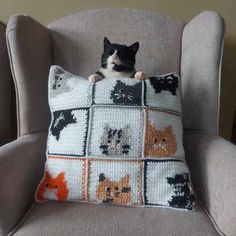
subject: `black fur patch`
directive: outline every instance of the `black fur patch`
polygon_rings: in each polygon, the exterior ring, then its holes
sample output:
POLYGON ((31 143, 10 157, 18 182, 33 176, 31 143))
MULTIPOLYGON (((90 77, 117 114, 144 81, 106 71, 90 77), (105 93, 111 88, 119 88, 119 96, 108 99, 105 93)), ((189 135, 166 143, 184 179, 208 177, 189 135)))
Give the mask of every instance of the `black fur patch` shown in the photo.
POLYGON ((60 135, 61 131, 65 128, 70 124, 73 124, 77 122, 76 119, 72 113, 71 114, 72 110, 66 110, 62 111, 57 111, 53 113, 53 121, 50 128, 51 134, 58 140, 60 139, 60 135))
POLYGON ((161 93, 161 91, 166 90, 164 91, 169 91, 172 95, 176 95, 176 89, 177 91, 179 80, 178 82, 178 77, 173 74, 169 74, 171 75, 166 75, 162 77, 151 77, 149 78, 150 82, 153 87, 155 91, 155 93, 161 93))
POLYGON ((142 82, 139 82, 133 85, 128 85, 119 80, 118 80, 113 90, 112 92, 111 90, 111 95, 110 97, 113 101, 115 104, 130 105, 142 105, 142 100, 141 102, 142 95, 141 97, 142 91, 142 82))
POLYGON ((182 174, 177 174, 173 177, 168 177, 166 178, 168 183, 172 186, 174 187, 174 196, 172 196, 172 200, 170 201, 168 201, 170 206, 180 208, 185 208, 189 210, 191 210, 195 207, 196 203, 196 199, 191 187, 190 184, 189 174, 188 173, 184 173, 182 174))

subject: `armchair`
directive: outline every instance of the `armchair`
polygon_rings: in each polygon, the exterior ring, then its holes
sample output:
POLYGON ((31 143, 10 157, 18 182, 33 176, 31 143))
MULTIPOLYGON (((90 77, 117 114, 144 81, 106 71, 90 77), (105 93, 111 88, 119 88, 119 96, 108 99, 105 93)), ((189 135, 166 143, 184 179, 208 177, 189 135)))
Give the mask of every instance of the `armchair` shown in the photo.
POLYGON ((18 139, 6 145, 0 149, 0 177, 1 181, 0 190, 0 235, 12 234, 17 235, 157 235, 235 235, 236 229, 236 203, 233 197, 236 193, 236 186, 234 182, 236 175, 236 147, 218 136, 219 98, 219 91, 222 50, 224 31, 224 22, 218 14, 212 11, 205 11, 186 24, 173 18, 141 10, 127 9, 100 9, 77 14, 56 20, 45 27, 28 16, 17 15, 10 18, 7 28, 7 42, 12 71, 17 90, 18 139), (137 68, 145 70, 150 74, 165 73, 175 71, 181 74, 182 80, 184 143, 186 150, 186 156, 190 169, 194 186, 200 203, 198 209, 194 212, 177 211, 169 209, 129 208, 110 206, 74 203, 49 202, 42 204, 34 203, 34 192, 43 172, 45 157, 47 130, 50 120, 50 115, 47 100, 47 81, 49 69, 52 64, 57 64, 74 73, 87 76, 98 67, 102 38, 107 35, 113 41, 130 43, 137 40, 141 45, 137 61, 137 68))

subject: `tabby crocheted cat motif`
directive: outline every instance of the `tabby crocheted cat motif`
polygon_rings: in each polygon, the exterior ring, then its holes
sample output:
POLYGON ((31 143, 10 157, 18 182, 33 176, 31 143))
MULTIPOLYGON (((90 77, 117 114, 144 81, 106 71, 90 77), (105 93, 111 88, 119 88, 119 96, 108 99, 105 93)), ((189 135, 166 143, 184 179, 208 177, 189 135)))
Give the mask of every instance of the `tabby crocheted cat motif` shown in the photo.
POLYGON ((57 111, 53 113, 53 121, 51 125, 50 130, 52 135, 55 136, 56 140, 59 140, 61 131, 65 128, 70 124, 72 124, 76 123, 76 118, 74 118, 74 115, 73 115, 71 110, 66 110, 62 111, 57 111))
POLYGON ((185 208, 191 210, 195 207, 196 203, 196 198, 191 185, 189 175, 188 173, 184 173, 182 174, 177 174, 173 177, 168 177, 166 178, 168 183, 169 184, 174 187, 174 195, 173 195, 171 200, 167 202, 171 205, 169 206, 185 208))
POLYGON ((111 93, 110 99, 111 98, 115 104, 119 104, 126 105, 124 104, 137 105, 141 105, 142 83, 140 82, 133 85, 128 85, 119 80, 118 80, 115 85, 114 89, 111 93))
POLYGON ((146 131, 145 148, 146 146, 145 152, 145 156, 150 157, 165 157, 174 156, 175 153, 177 149, 177 145, 173 131, 172 126, 170 126, 164 127, 164 130, 159 130, 154 127, 150 122, 151 121, 147 120, 146 131))
POLYGON ((176 95, 176 91, 178 87, 178 77, 172 74, 170 75, 168 75, 160 77, 151 77, 149 78, 150 82, 153 87, 155 91, 155 93, 161 93, 161 91, 165 90, 170 92, 172 95, 176 95))
POLYGON ((66 182, 65 178, 65 174, 66 173, 62 172, 57 175, 57 177, 53 178, 47 170, 45 173, 45 174, 44 178, 40 184, 37 192, 37 196, 36 197, 38 201, 43 201, 46 199, 53 199, 61 201, 67 200, 68 194, 67 182, 66 182))
POLYGON ((97 186, 96 193, 96 199, 101 202, 106 203, 110 203, 118 205, 127 205, 131 204, 132 200, 132 197, 130 185, 130 177, 131 176, 127 175, 123 177, 118 181, 113 181, 106 177, 104 173, 99 174, 99 182, 97 186))
POLYGON ((109 155, 125 155, 129 153, 130 148, 129 141, 130 143, 129 130, 129 126, 125 126, 125 127, 121 129, 117 129, 111 128, 107 123, 104 128, 104 130, 103 134, 101 138, 100 148, 102 152, 102 154, 109 155))

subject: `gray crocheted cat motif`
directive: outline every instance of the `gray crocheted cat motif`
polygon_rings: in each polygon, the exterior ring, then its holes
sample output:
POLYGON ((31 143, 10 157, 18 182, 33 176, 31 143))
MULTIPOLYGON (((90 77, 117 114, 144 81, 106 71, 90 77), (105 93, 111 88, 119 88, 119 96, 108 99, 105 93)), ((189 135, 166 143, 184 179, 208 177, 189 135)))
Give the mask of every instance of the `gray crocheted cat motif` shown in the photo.
POLYGON ((102 154, 109 155, 124 155, 128 154, 131 147, 129 144, 130 141, 129 132, 130 127, 128 126, 124 126, 126 127, 120 129, 112 128, 107 124, 106 124, 104 128, 104 129, 103 133, 101 137, 100 148, 102 152, 102 154))

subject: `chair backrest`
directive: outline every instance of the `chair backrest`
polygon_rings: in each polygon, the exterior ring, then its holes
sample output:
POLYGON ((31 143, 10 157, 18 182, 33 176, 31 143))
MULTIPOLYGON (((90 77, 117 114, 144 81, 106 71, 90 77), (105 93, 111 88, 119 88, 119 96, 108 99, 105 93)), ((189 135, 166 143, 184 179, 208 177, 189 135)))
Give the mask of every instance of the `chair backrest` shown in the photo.
MULTIPOLYGON (((181 73, 183 68, 184 73, 184 93, 188 94, 187 102, 182 101, 188 105, 184 107, 184 127, 188 129, 195 129, 202 128, 208 131, 213 131, 217 130, 218 105, 219 101, 214 98, 218 96, 218 90, 215 92, 213 87, 209 87, 209 93, 214 95, 211 100, 214 107, 211 116, 214 121, 211 126, 207 123, 208 117, 204 114, 201 115, 205 118, 198 124, 195 117, 191 117, 189 110, 193 108, 190 104, 196 104, 196 101, 192 101, 190 91, 194 93, 194 86, 190 86, 191 90, 186 87, 191 78, 187 72, 186 68, 181 65, 183 51, 182 47, 183 31, 185 27, 184 23, 176 19, 155 13, 142 10, 132 9, 100 9, 80 13, 59 19, 49 24, 47 29, 29 17, 25 16, 16 16, 9 20, 8 34, 8 43, 11 56, 11 63, 15 80, 18 84, 21 98, 19 98, 19 122, 18 135, 47 129, 50 121, 50 118, 46 95, 48 70, 51 64, 56 64, 61 66, 73 73, 85 76, 95 72, 100 67, 100 58, 103 48, 103 39, 105 35, 113 42, 129 45, 138 40, 140 44, 140 48, 137 55, 137 60, 136 69, 144 71, 148 75, 163 74, 171 72, 181 73), (35 66, 35 62, 39 64, 35 66)), ((201 108, 201 103, 196 108, 199 116, 207 110, 201 108)), ((185 61, 190 57, 189 52, 189 47, 186 48, 185 61)), ((214 83, 218 83, 218 78, 213 77, 214 83)), ((218 50, 212 49, 213 53, 219 54, 218 50)), ((200 45, 203 42, 195 42, 200 45)), ((211 68, 215 68, 215 63, 211 68)))
POLYGON ((8 59, 6 40, 5 36, 6 34, 6 26, 0 22, 0 146, 16 138, 14 130, 16 126, 13 122, 13 115, 15 115, 14 108, 12 105, 14 106, 14 101, 12 101, 13 96, 11 95, 14 93, 12 80, 10 68, 9 57, 8 59))

